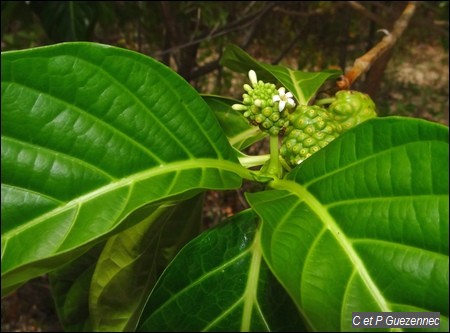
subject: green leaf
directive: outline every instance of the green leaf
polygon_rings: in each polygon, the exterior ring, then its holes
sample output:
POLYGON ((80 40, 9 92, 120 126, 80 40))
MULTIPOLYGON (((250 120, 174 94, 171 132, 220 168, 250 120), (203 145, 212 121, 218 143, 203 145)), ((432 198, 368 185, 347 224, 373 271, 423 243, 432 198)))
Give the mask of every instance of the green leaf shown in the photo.
POLYGON ((43 274, 80 255, 97 242, 129 226, 121 223, 131 212, 150 203, 186 199, 205 189, 230 189, 240 187, 242 176, 248 176, 248 171, 239 165, 234 153, 211 110, 194 89, 183 79, 161 63, 140 54, 122 49, 91 43, 64 43, 47 47, 2 53, 2 293, 9 292, 30 278, 43 274))
POLYGON ((66 331, 133 331, 149 292, 164 269, 181 247, 201 230, 201 212, 204 194, 195 197, 172 206, 168 205, 156 209, 140 210, 138 214, 134 213, 128 218, 141 219, 140 223, 112 237, 106 242, 101 243, 74 261, 49 274, 52 290, 61 323, 66 331))
POLYGON ((319 72, 305 72, 290 69, 280 65, 272 65, 261 62, 254 59, 244 51, 235 45, 229 45, 225 50, 220 62, 222 65, 227 67, 234 71, 247 74, 252 69, 256 72, 258 79, 268 82, 278 81, 285 86, 287 90, 291 91, 301 105, 306 105, 315 95, 319 89, 327 80, 338 78, 342 73, 336 70, 330 70, 319 72))
POLYGON ((214 228, 203 233, 184 247, 162 275, 148 301, 138 326, 138 331, 271 331, 303 331, 304 327, 294 304, 262 260, 256 216, 250 209, 236 215, 214 228))
POLYGON ((214 112, 219 122, 231 145, 237 149, 240 150, 244 149, 268 136, 268 134, 261 131, 259 127, 250 125, 246 118, 240 112, 236 111, 231 108, 232 105, 240 102, 234 99, 210 95, 203 95, 202 97, 214 112))
POLYGON ((201 218, 203 199, 203 194, 175 205, 161 206, 156 210, 149 209, 152 215, 133 216, 137 219, 143 219, 138 224, 110 238, 107 243, 98 261, 92 281, 90 293, 90 314, 92 318, 92 330, 105 332, 124 331, 134 331, 145 302, 160 275, 167 265, 186 242, 190 240, 199 233, 202 227, 201 218))
POLYGON ((89 296, 90 286, 96 263, 106 242, 103 242, 98 244, 81 256, 73 261, 62 267, 49 273, 49 280, 53 298, 55 301, 56 308, 60 322, 63 326, 66 332, 87 332, 92 331, 92 327, 89 312, 89 296))
POLYGON ((274 181, 271 186, 276 190, 247 194, 250 204, 263 221, 261 234, 263 254, 270 267, 297 304, 312 330, 317 331, 348 331, 352 329, 351 317, 353 312, 379 311, 432 311, 441 313, 441 330, 448 330, 448 282, 448 239, 449 235, 448 204, 448 127, 421 120, 393 117, 370 120, 352 129, 299 165, 283 180, 274 181))

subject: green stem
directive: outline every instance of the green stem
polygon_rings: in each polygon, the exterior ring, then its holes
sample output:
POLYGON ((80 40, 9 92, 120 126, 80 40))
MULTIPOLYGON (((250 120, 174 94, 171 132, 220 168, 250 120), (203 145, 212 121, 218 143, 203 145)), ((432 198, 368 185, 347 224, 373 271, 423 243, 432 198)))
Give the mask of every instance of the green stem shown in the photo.
POLYGON ((262 165, 271 158, 269 154, 264 154, 266 155, 251 156, 239 157, 239 161, 241 164, 243 166, 247 168, 256 166, 261 165, 262 165))
POLYGON ((279 153, 279 141, 278 136, 275 136, 271 135, 270 138, 270 161, 266 171, 269 175, 275 175, 279 177, 280 170, 279 153))
POLYGON ((275 136, 271 135, 270 138, 270 158, 271 160, 270 165, 275 167, 278 169, 279 164, 279 160, 278 156, 279 152, 279 140, 277 135, 275 136))
POLYGON ((336 100, 336 98, 332 97, 328 98, 324 98, 319 100, 316 100, 314 104, 317 105, 319 105, 330 104, 336 100))

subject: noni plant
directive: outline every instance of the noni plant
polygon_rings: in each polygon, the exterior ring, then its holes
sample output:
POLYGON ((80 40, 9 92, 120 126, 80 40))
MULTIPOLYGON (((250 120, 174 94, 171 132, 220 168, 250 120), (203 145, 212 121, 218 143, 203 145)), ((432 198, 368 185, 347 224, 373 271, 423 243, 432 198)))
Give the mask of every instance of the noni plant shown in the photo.
POLYGON ((152 58, 128 50, 92 43, 63 43, 50 46, 2 53, 2 295, 8 295, 31 279, 47 273, 59 317, 66 331, 352 331, 352 312, 439 312, 440 324, 435 330, 448 331, 448 127, 424 120, 402 117, 375 117, 375 106, 369 98, 356 91, 339 92, 325 101, 314 99, 325 82, 339 78, 339 71, 304 72, 257 61, 235 46, 227 47, 221 64, 247 77, 240 100, 220 96, 202 95, 172 70, 152 58), (244 195, 249 207, 206 230, 202 224, 202 209, 205 192, 240 189, 244 182, 256 185, 244 195), (256 157, 248 154, 246 148, 262 140, 269 140, 269 150, 256 157))

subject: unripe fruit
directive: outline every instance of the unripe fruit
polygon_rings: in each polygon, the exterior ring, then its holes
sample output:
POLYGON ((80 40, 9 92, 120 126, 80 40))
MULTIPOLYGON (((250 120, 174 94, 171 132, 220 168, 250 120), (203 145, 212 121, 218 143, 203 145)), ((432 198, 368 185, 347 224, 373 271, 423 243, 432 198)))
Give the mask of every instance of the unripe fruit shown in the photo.
POLYGON ((356 91, 343 90, 336 93, 335 97, 336 99, 330 105, 328 109, 336 121, 340 123, 344 132, 368 119, 378 116, 375 111, 376 107, 371 98, 366 94, 356 91))
POLYGON ((335 139, 342 131, 341 127, 325 109, 319 106, 298 106, 295 110, 289 117, 289 125, 283 138, 282 145, 280 151, 281 155, 288 164, 293 167, 300 163, 335 139))

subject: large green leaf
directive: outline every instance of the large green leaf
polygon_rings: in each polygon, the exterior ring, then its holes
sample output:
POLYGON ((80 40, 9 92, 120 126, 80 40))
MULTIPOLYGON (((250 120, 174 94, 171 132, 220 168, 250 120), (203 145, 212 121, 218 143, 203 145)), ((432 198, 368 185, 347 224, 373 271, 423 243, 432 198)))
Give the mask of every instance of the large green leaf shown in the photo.
POLYGON ((64 43, 47 47, 2 53, 2 292, 10 291, 25 281, 50 270, 85 252, 89 247, 116 231, 129 226, 120 224, 131 212, 150 203, 189 198, 203 189, 228 189, 240 187, 242 175, 247 176, 247 171, 239 165, 233 151, 213 114, 198 93, 185 81, 170 69, 154 60, 137 53, 113 47, 89 43, 64 43))
POLYGON ((214 112, 231 145, 237 149, 241 150, 259 141, 268 136, 268 134, 263 132, 256 126, 250 125, 247 119, 240 112, 236 111, 231 108, 232 105, 241 102, 234 99, 211 95, 202 95, 203 99, 207 102, 209 106, 214 112))
POLYGON ((138 320, 146 300, 157 279, 170 261, 186 242, 197 236, 202 228, 201 218, 203 199, 203 194, 180 203, 174 207, 170 205, 160 207, 149 216, 144 215, 140 223, 110 238, 107 243, 98 261, 92 281, 90 295, 90 313, 92 320, 92 330, 97 331, 134 331, 138 320))
POLYGON ((301 331, 305 328, 293 302, 272 274, 262 259, 256 216, 250 209, 234 216, 217 227, 203 233, 184 247, 162 275, 148 301, 140 320, 138 331, 232 331, 301 331))
POLYGON ((252 68, 257 74, 258 78, 267 81, 278 81, 285 86, 288 90, 292 92, 300 104, 306 105, 315 95, 324 82, 330 79, 338 78, 342 73, 336 70, 330 70, 319 72, 306 72, 290 69, 280 65, 272 65, 257 61, 237 46, 233 45, 229 45, 225 50, 220 62, 223 65, 237 72, 248 73, 252 68))
POLYGON ((248 194, 249 202, 263 221, 261 234, 263 254, 272 270, 292 296, 313 331, 350 331, 352 312, 377 311, 432 311, 441 313, 441 330, 448 330, 449 223, 448 216, 448 127, 421 120, 393 117, 367 121, 342 136, 295 168, 284 180, 275 181, 270 185, 277 190, 248 194))

